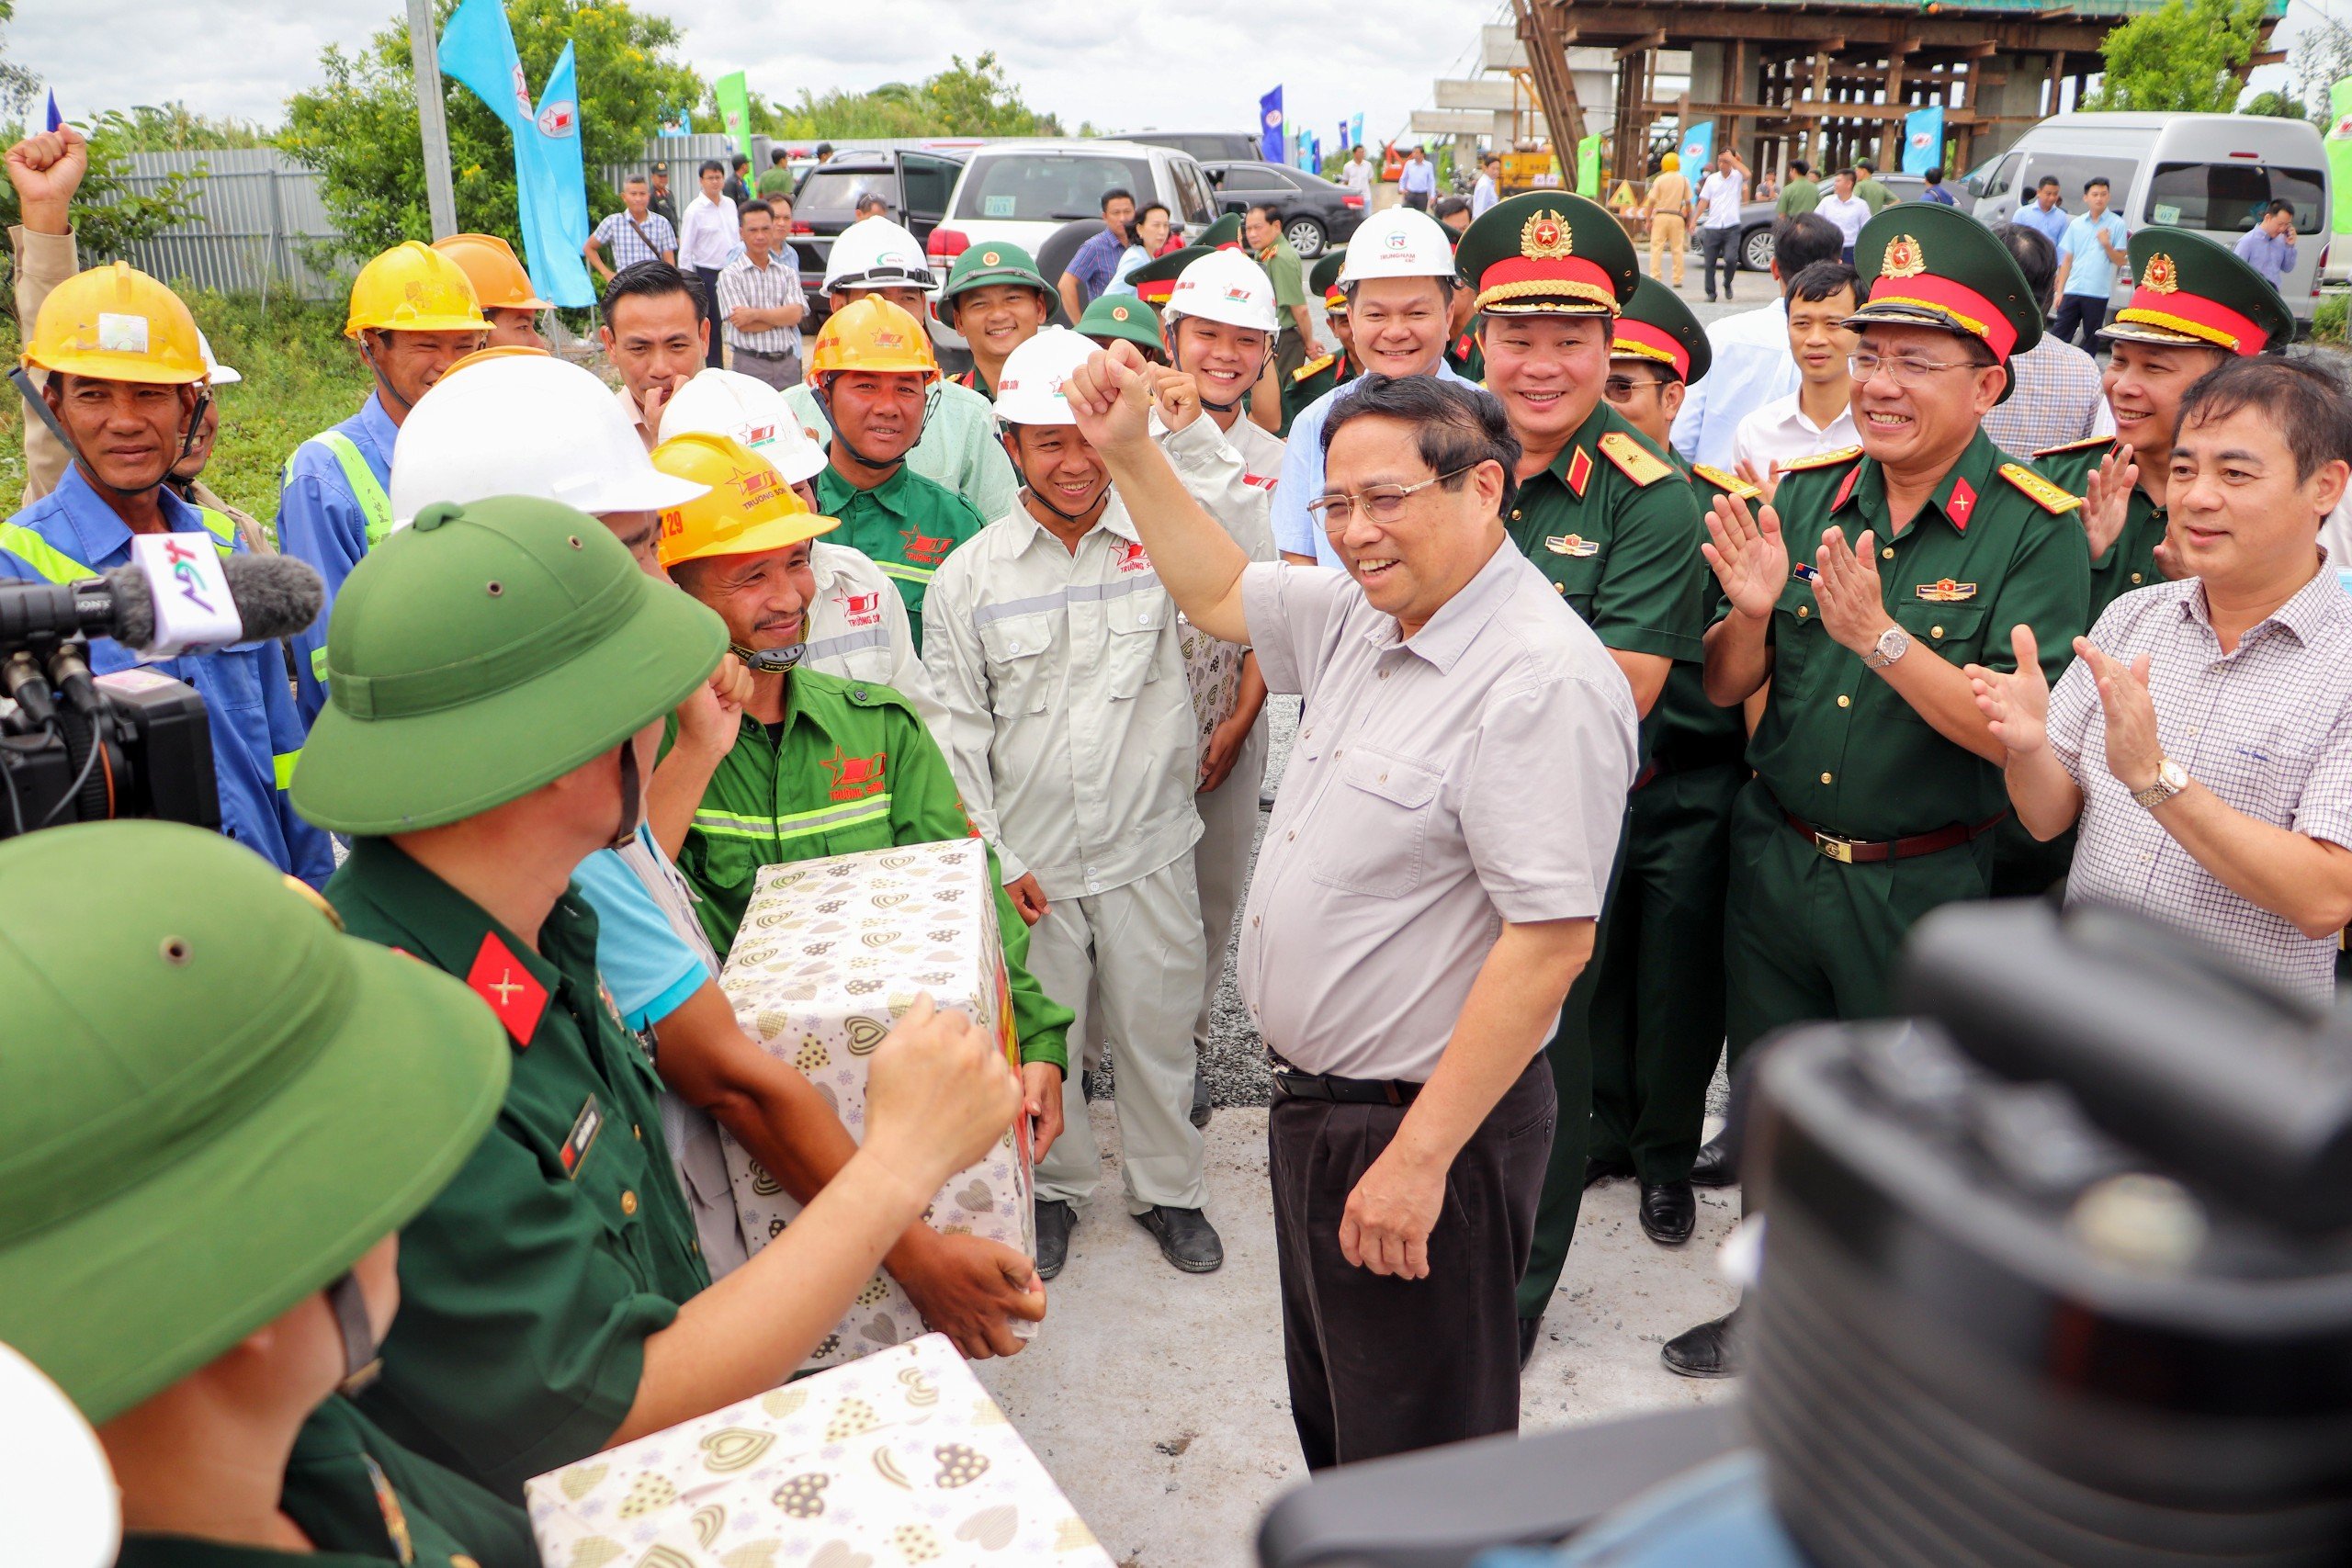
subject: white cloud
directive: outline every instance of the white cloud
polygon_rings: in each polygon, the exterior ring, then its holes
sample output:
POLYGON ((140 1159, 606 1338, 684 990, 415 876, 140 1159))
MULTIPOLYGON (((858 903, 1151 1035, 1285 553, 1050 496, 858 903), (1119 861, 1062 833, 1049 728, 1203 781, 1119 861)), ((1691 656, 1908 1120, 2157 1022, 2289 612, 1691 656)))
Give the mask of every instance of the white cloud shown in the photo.
MULTIPOLYGON (((994 51, 1032 107, 1109 129, 1252 130, 1260 94, 1281 83, 1290 120, 1333 142, 1341 118, 1361 111, 1371 137, 1402 133, 1411 109, 1428 104, 1432 78, 1449 73, 1476 43, 1478 26, 1496 17, 1498 0, 1350 0, 1346 6, 1288 0, 1178 0, 1173 4, 1104 6, 1098 0, 899 0, 876 7, 775 6, 765 0, 642 0, 682 25, 687 59, 708 78, 745 68, 754 90, 773 97, 921 78, 946 66, 950 55, 994 51)), ((317 57, 324 44, 359 45, 395 14, 387 0, 205 0, 197 28, 185 0, 37 0, 21 8, 6 39, 8 56, 51 83, 68 116, 176 98, 203 112, 277 123, 287 96, 318 80, 317 57)))

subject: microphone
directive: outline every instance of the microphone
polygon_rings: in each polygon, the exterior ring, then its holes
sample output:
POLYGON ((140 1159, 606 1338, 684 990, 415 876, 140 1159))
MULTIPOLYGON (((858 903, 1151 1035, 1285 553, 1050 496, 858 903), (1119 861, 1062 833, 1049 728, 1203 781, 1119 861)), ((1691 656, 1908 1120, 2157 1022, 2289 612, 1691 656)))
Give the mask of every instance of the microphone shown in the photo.
MULTIPOLYGON (((322 577, 306 562, 288 556, 240 553, 220 558, 245 641, 274 639, 299 634, 313 625, 326 604, 322 577)), ((134 564, 112 569, 103 579, 112 595, 110 624, 102 631, 132 649, 153 647, 157 631, 152 586, 142 569, 134 564)))

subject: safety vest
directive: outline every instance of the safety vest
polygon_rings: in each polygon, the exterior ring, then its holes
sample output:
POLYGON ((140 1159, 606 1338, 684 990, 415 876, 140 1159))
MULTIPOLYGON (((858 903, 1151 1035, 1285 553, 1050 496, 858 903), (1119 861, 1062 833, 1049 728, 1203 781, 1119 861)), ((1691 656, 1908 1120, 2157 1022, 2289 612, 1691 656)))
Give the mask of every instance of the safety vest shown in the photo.
MULTIPOLYGON (((303 445, 319 444, 334 457, 352 495, 363 513, 366 544, 370 550, 392 530, 392 510, 388 493, 378 481, 355 442, 338 430, 331 430, 311 438, 303 445)), ((281 491, 290 482, 292 459, 290 455, 281 473, 281 491)))
MULTIPOLYGON (((62 586, 103 575, 99 571, 76 560, 49 544, 36 530, 13 522, 0 522, 0 547, 21 558, 47 581, 62 586)), ((198 507, 199 515, 212 536, 217 552, 225 557, 234 553, 237 540, 234 521, 217 510, 198 507)))

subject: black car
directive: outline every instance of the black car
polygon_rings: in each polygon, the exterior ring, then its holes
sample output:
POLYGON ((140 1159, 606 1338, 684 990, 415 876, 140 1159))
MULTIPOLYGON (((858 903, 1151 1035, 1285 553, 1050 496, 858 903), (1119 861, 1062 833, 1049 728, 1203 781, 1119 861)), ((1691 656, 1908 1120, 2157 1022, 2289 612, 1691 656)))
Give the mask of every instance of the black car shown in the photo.
POLYGON ((1189 153, 1204 164, 1221 161, 1253 160, 1261 156, 1262 143, 1256 135, 1228 132, 1174 132, 1148 131, 1121 134, 1118 140, 1172 148, 1189 153))
MULTIPOLYGON (((1737 252, 1744 270, 1769 273, 1773 257, 1773 229, 1777 217, 1777 200, 1744 202, 1741 210, 1741 235, 1737 252)), ((1918 200, 1926 186, 1923 175, 1894 173, 1878 176, 1898 202, 1918 200)), ((1698 249, 1698 231, 1694 225, 1689 233, 1691 249, 1698 249)), ((1824 179, 1821 184, 1825 196, 1832 190, 1830 182, 1824 179)))
POLYGON ((786 238, 796 250, 810 311, 803 329, 812 333, 829 311, 821 289, 832 241, 855 220, 855 206, 865 195, 882 197, 885 216, 909 229, 919 243, 924 243, 944 216, 954 186, 971 152, 967 148, 895 151, 845 150, 807 172, 793 197, 793 217, 786 238))
POLYGON ((1211 162, 1204 164, 1216 188, 1219 211, 1238 214, 1261 202, 1272 201, 1278 206, 1283 231, 1302 258, 1312 259, 1332 244, 1346 243, 1367 215, 1364 197, 1320 176, 1295 168, 1257 161, 1211 162))

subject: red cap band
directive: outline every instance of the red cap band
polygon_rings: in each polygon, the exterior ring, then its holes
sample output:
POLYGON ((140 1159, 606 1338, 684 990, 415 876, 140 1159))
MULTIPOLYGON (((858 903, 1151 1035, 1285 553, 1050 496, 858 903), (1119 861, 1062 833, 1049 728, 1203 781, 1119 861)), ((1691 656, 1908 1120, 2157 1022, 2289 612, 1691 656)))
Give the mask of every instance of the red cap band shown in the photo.
POLYGON ((2256 355, 2266 348, 2269 334, 2250 319, 2212 299, 2181 291, 2158 293, 2143 286, 2137 288, 2131 300, 2116 318, 2120 321, 2137 321, 2196 336, 2241 355, 2256 355))
POLYGON ((1924 274, 1898 278, 1883 276, 1873 284, 1869 301, 1871 305, 1908 303, 1930 308, 1948 315, 1987 344, 2000 362, 2007 363, 2018 333, 2005 314, 1988 297, 1947 277, 1924 274))
POLYGON ((1478 281, 1478 297, 1482 304, 1499 292, 1507 299, 1540 298, 1553 292, 1563 298, 1582 299, 1614 306, 1617 293, 1610 273, 1594 262, 1576 257, 1540 260, 1514 255, 1499 260, 1482 273, 1478 281))
POLYGON ((1616 344, 1633 346, 1645 358, 1658 358, 1671 363, 1679 378, 1688 380, 1690 355, 1679 339, 1659 327, 1630 317, 1621 316, 1616 321, 1613 336, 1616 344))

